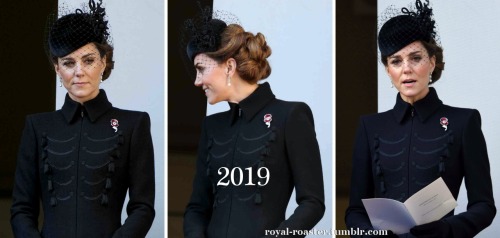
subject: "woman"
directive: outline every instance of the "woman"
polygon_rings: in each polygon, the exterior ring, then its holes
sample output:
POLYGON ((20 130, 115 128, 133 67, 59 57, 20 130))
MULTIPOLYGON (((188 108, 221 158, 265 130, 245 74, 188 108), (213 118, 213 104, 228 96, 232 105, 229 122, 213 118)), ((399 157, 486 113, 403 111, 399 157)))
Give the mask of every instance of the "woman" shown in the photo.
POLYGON ((108 101, 105 91, 99 88, 100 83, 108 78, 113 67, 113 49, 107 40, 109 35, 104 7, 90 0, 88 13, 78 9, 73 13, 63 16, 53 23, 49 30, 48 47, 50 57, 61 84, 67 91, 65 102, 61 109, 54 112, 31 115, 27 117, 18 156, 11 214, 11 222, 14 235, 20 237, 145 237, 152 223, 154 216, 154 160, 149 115, 144 112, 129 111, 116 108, 108 101), (128 217, 123 225, 121 221, 121 214, 128 189, 130 199, 127 205, 128 217), (44 216, 41 232, 38 228, 39 204, 41 200, 44 216))
POLYGON ((322 173, 320 155, 315 133, 312 112, 306 104, 301 102, 287 102, 275 98, 268 83, 258 84, 260 80, 267 78, 272 73, 267 59, 272 52, 261 33, 254 34, 247 32, 238 24, 227 25, 223 20, 207 18, 197 25, 189 21, 193 35, 187 46, 187 54, 197 73, 194 84, 203 90, 210 104, 227 101, 231 107, 228 111, 208 116, 204 120, 200 142, 192 195, 184 215, 184 229, 185 237, 261 237, 269 235, 269 231, 294 232, 302 234, 296 237, 303 237, 304 232, 311 229, 322 217, 325 209, 322 173), (285 220, 285 213, 292 192, 295 187, 298 206, 293 215, 285 220))
POLYGON ((443 104, 438 97, 435 89, 429 86, 439 80, 444 66, 442 49, 435 41, 434 21, 431 8, 417 0, 416 5, 417 12, 410 12, 407 8, 402 9, 403 14, 389 19, 380 30, 378 38, 382 61, 394 87, 399 91, 394 108, 386 112, 362 117, 358 128, 354 150, 350 202, 345 218, 347 227, 374 230, 360 199, 376 197, 391 198, 402 202, 439 177, 443 178, 456 200, 464 177, 468 198, 467 211, 456 215, 452 211, 440 220, 413 227, 409 233, 400 236, 419 237, 472 237, 491 224, 496 212, 493 198, 489 164, 485 141, 481 129, 481 119, 478 110, 453 107, 443 104))

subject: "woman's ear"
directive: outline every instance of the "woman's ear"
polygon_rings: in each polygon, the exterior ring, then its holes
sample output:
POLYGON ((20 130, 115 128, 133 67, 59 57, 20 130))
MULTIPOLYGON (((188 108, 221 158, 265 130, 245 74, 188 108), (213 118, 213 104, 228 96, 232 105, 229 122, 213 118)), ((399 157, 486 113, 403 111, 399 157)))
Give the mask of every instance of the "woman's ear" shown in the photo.
POLYGON ((226 62, 227 69, 226 74, 229 74, 231 76, 235 73, 237 65, 236 60, 233 58, 229 58, 226 62))
POLYGON ((54 69, 56 74, 59 76, 59 65, 56 63, 52 64, 54 65, 54 69))
POLYGON ((106 64, 107 60, 106 61, 107 58, 105 54, 104 57, 101 58, 101 62, 103 63, 103 73, 106 68, 106 64))
POLYGON ((431 57, 430 60, 431 65, 432 69, 431 72, 433 72, 435 68, 436 64, 436 57, 435 55, 431 57))

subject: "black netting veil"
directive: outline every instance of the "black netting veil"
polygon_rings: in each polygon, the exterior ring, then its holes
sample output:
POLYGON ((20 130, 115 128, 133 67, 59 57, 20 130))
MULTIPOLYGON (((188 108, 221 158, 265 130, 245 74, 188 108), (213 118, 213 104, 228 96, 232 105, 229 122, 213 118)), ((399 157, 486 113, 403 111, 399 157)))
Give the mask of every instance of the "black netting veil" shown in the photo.
POLYGON ((73 12, 67 13, 63 13, 68 11, 63 8, 61 17, 57 19, 56 14, 49 16, 47 23, 46 35, 47 39, 47 54, 51 57, 62 57, 91 42, 94 42, 102 44, 110 44, 110 37, 108 23, 106 16, 105 10, 102 6, 102 0, 99 0, 97 3, 93 0, 88 1, 88 7, 84 7, 77 9, 73 12))
POLYGON ((378 34, 378 43, 380 52, 382 57, 386 57, 391 55, 411 43, 418 40, 429 42, 433 40, 438 43, 436 28, 436 24, 434 19, 432 10, 429 6, 429 1, 427 0, 423 4, 421 0, 416 0, 414 8, 412 7, 404 7, 399 11, 395 11, 393 7, 391 7, 385 11, 379 19, 382 19, 384 22, 378 34))
POLYGON ((221 43, 222 34, 229 24, 240 24, 239 19, 233 14, 226 11, 218 10, 214 10, 208 6, 203 7, 200 2, 197 2, 200 14, 190 19, 185 20, 184 25, 180 27, 179 53, 189 75, 194 80, 196 76, 196 72, 194 69, 193 64, 195 56, 201 53, 212 52, 219 50, 221 43))

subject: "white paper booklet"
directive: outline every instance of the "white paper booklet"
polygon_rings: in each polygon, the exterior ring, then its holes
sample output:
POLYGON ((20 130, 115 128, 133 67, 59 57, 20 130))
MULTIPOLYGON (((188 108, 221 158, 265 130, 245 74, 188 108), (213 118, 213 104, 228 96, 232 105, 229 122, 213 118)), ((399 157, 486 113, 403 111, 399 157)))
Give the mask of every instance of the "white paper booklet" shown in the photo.
POLYGON ((362 199, 363 203, 373 227, 378 230, 390 230, 397 234, 401 234, 408 233, 410 229, 416 225, 426 224, 440 219, 451 211, 457 206, 457 203, 441 176, 433 182, 422 189, 409 198, 403 203, 392 199, 382 198, 362 199))

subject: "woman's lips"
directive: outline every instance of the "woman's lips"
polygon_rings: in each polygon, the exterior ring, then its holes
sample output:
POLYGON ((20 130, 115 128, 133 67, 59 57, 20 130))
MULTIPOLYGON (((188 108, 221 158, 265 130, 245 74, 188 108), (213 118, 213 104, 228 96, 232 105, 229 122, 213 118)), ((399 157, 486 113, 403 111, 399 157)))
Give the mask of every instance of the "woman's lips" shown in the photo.
POLYGON ((415 84, 416 80, 408 79, 409 80, 404 80, 402 83, 403 85, 408 86, 413 86, 415 84))

